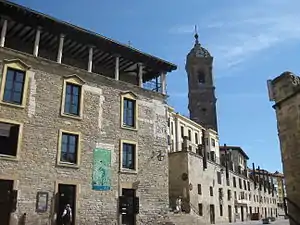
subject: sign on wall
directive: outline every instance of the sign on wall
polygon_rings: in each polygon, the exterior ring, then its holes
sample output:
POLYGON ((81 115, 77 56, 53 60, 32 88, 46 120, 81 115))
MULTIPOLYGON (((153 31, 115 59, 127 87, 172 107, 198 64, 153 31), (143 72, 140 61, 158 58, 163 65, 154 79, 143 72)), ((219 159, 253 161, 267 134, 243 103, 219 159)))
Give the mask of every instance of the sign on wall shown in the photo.
POLYGON ((103 191, 110 190, 111 186, 111 151, 109 150, 104 149, 100 148, 95 148, 93 154, 93 170, 92 185, 92 189, 94 190, 103 191))

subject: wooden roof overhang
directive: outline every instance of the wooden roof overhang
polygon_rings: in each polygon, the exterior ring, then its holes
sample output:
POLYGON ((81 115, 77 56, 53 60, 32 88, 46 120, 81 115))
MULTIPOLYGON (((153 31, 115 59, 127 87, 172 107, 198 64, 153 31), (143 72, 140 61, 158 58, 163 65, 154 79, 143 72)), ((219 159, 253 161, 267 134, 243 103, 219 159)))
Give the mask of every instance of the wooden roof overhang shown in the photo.
POLYGON ((11 2, 3 0, 0 0, 0 11, 1 19, 0 23, 1 27, 5 18, 8 20, 7 34, 5 38, 15 37, 19 38, 22 42, 31 42, 35 40, 36 31, 39 26, 42 30, 40 40, 40 46, 52 52, 57 51, 58 41, 60 35, 63 34, 66 36, 64 43, 64 47, 63 54, 79 60, 87 60, 88 56, 88 50, 89 46, 93 46, 93 65, 99 65, 106 70, 114 70, 115 66, 115 56, 119 56, 120 60, 119 65, 120 72, 128 72, 134 68, 138 63, 142 63, 144 67, 143 81, 145 82, 153 79, 158 76, 163 72, 170 72, 177 69, 177 66, 164 60, 140 51, 131 47, 117 42, 93 32, 84 29, 62 21, 60 21, 51 17, 11 2))

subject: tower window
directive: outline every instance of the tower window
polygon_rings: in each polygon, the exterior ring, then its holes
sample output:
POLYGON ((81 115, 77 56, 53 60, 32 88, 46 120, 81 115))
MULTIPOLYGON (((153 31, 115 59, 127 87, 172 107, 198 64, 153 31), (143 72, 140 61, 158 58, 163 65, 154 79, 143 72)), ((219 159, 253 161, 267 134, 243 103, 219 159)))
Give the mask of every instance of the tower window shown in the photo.
POLYGON ((204 82, 205 84, 205 73, 203 71, 199 71, 198 74, 198 82, 203 84, 204 82))

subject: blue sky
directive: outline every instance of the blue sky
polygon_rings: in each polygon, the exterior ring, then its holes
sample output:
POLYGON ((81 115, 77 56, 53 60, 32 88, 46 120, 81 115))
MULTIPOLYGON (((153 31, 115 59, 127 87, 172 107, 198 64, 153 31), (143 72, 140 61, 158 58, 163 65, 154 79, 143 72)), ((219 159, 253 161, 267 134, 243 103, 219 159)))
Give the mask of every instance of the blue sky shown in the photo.
POLYGON ((282 170, 275 114, 268 99, 266 84, 267 79, 276 77, 285 70, 289 70, 299 75, 298 51, 300 53, 300 18, 299 14, 300 0, 290 0, 288 4, 285 0, 253 0, 249 1, 233 0, 190 0, 186 1, 156 0, 147 1, 135 0, 112 0, 106 1, 102 0, 53 0, 49 1, 33 0, 15 0, 15 2, 101 34, 124 43, 130 41, 132 46, 141 50, 163 58, 178 65, 178 70, 168 75, 168 92, 170 96, 169 103, 180 113, 188 115, 187 102, 187 76, 184 68, 186 55, 194 45, 194 25, 197 24, 201 43, 214 57, 214 74, 216 87, 220 140, 221 144, 241 146, 248 154, 250 158, 250 162, 270 170, 282 170))

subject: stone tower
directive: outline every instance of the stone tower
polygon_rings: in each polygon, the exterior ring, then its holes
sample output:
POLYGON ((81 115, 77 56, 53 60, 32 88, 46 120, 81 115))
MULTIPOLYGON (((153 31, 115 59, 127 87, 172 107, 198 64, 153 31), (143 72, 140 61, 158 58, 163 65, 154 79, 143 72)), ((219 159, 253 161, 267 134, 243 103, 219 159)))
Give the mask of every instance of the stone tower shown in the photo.
POLYGON ((191 50, 187 56, 186 63, 186 70, 188 77, 188 84, 189 94, 188 92, 189 104, 188 106, 189 110, 191 119, 206 128, 210 128, 218 132, 217 119, 215 89, 213 79, 212 69, 213 65, 213 58, 207 50, 201 46, 198 39, 198 35, 196 31, 195 38, 195 42, 194 46, 191 50))
POLYGON ((280 142, 281 154, 285 179, 288 211, 290 221, 290 225, 298 225, 300 220, 300 147, 300 109, 299 105, 300 99, 300 77, 296 76, 290 72, 284 72, 279 76, 272 80, 268 80, 268 88, 270 101, 274 101, 275 103, 274 107, 276 113, 278 133, 280 142))

